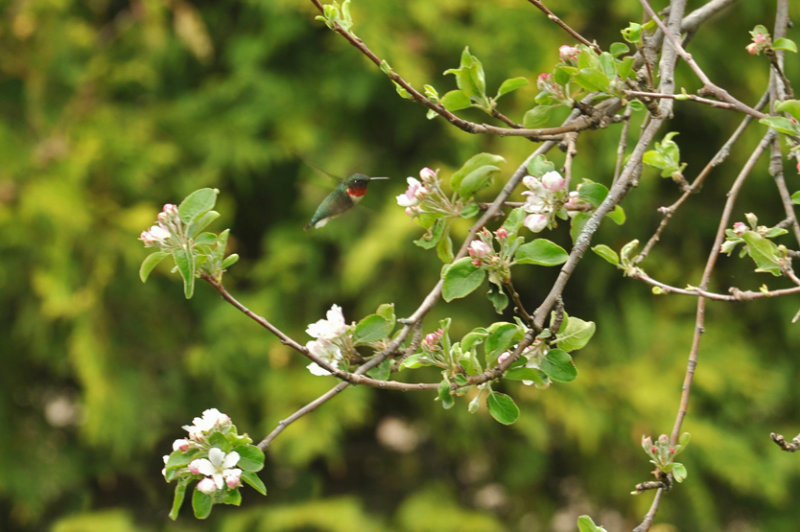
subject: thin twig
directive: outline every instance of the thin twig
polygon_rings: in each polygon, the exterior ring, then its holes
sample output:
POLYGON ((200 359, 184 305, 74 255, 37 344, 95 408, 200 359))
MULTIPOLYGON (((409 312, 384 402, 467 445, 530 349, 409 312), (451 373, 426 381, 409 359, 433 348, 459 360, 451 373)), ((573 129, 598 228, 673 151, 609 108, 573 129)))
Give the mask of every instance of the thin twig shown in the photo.
MULTIPOLYGON (((677 37, 667 30, 664 24, 654 11, 647 0, 639 0, 643 7, 648 14, 662 30, 676 52, 689 66, 704 85, 702 91, 713 95, 719 100, 733 104, 738 111, 755 116, 757 118, 763 118, 769 116, 748 106, 735 98, 726 91, 712 82, 701 68, 697 65, 692 56, 685 50, 677 37)), ((664 73, 662 68, 662 84, 664 79, 664 73)))
POLYGON ((527 0, 546 14, 548 18, 554 22, 581 43, 592 48, 598 54, 602 53, 602 49, 596 44, 583 37, 580 33, 573 29, 558 17, 541 2, 537 0, 527 0))
MULTIPOLYGON (((689 188, 671 205, 667 207, 661 207, 659 211, 663 217, 657 229, 634 260, 635 265, 641 263, 648 255, 654 246, 660 239, 661 235, 678 208, 693 194, 698 192, 705 180, 713 169, 727 159, 731 152, 731 148, 743 133, 746 128, 754 119, 751 115, 747 115, 742 121, 734 132, 696 177, 689 188)), ((755 105, 755 109, 761 109, 768 101, 770 91, 766 91, 755 105)))
MULTIPOLYGON (((707 290, 725 234, 725 230, 729 224, 734 205, 742 185, 751 172, 758 160, 772 141, 775 131, 770 129, 754 150, 748 160, 735 179, 729 191, 718 226, 717 233, 709 254, 699 287, 702 290, 707 290)), ((697 303, 695 328, 682 389, 679 408, 671 434, 671 444, 676 446, 682 424, 688 410, 688 403, 694 374, 698 360, 700 339, 704 331, 706 298, 701 296, 697 303)))

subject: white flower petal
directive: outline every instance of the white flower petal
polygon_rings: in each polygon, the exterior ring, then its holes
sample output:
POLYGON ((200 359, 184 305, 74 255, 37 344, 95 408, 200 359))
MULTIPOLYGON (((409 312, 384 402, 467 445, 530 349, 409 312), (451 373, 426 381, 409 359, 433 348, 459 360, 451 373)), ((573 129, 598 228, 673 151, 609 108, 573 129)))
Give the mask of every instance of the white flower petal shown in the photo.
POLYGON ((326 376, 331 374, 329 372, 314 362, 313 362, 306 366, 310 373, 316 376, 326 376))
POLYGON ((236 465, 240 459, 239 453, 235 451, 227 454, 223 460, 222 467, 226 469, 229 469, 236 465))
POLYGON ((212 447, 209 451, 209 457, 210 463, 214 465, 215 468, 219 468, 223 462, 226 456, 224 452, 220 449, 216 447, 212 447))

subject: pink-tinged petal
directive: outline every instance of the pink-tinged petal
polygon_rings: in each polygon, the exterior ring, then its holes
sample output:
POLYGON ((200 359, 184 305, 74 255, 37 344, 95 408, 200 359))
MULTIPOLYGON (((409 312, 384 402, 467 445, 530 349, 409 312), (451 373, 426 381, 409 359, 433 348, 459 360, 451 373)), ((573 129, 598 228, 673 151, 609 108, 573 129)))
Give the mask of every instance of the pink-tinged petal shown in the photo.
POLYGON ((241 486, 241 482, 240 478, 242 473, 242 469, 234 469, 226 470, 223 474, 224 479, 226 484, 229 489, 234 489, 241 486))
POLYGON ((197 485, 197 489, 201 492, 209 495, 218 490, 217 486, 215 482, 212 478, 207 477, 199 481, 197 485))

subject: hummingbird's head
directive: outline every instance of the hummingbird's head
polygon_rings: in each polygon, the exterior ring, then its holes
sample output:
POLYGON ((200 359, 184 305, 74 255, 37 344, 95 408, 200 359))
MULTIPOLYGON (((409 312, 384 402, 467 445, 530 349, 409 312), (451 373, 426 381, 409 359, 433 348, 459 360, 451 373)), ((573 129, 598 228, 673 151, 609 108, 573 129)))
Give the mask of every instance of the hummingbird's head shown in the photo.
POLYGON ((352 175, 345 180, 345 187, 346 185, 348 195, 354 198, 361 198, 366 193, 369 182, 373 180, 381 180, 388 179, 388 177, 370 177, 361 173, 357 173, 352 175))

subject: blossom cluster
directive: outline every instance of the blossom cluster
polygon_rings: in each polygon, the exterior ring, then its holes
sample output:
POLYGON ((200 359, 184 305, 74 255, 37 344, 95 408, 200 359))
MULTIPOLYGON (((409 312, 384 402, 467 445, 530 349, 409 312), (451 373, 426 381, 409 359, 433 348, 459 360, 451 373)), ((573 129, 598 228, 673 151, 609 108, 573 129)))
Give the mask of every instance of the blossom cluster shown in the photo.
MULTIPOLYGON (((321 319, 309 325, 306 330, 307 334, 315 339, 306 343, 306 347, 311 354, 333 367, 338 367, 340 362, 344 361, 344 354, 352 348, 351 327, 346 324, 341 307, 334 303, 326 314, 326 319, 321 319)), ((311 362, 306 368, 313 374, 319 376, 329 375, 331 373, 315 362, 311 362)))
POLYGON ((163 457, 165 467, 162 471, 162 475, 168 480, 175 476, 181 476, 187 473, 197 477, 201 477, 196 488, 201 492, 209 495, 224 488, 233 489, 240 487, 242 470, 235 467, 240 459, 240 455, 235 451, 226 453, 218 447, 211 445, 209 441, 212 434, 229 432, 232 426, 230 417, 215 408, 204 410, 202 417, 195 417, 192 424, 181 427, 188 432, 188 438, 181 438, 174 441, 172 446, 173 450, 185 455, 197 456, 184 467, 170 477, 166 471, 170 461, 170 454, 163 457))
POLYGON ((178 212, 178 206, 168 203, 163 206, 162 210, 157 217, 157 223, 141 233, 139 239, 144 243, 145 247, 152 247, 156 246, 163 247, 167 246, 172 236, 181 234, 181 221, 178 212))
POLYGON ((566 181, 557 171, 548 171, 540 178, 529 175, 523 178, 523 183, 527 190, 522 193, 526 198, 523 208, 528 215, 522 223, 533 232, 540 232, 552 224, 560 207, 564 202, 566 181))

